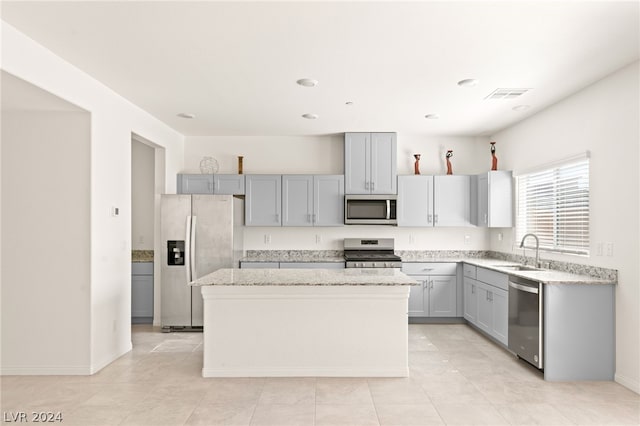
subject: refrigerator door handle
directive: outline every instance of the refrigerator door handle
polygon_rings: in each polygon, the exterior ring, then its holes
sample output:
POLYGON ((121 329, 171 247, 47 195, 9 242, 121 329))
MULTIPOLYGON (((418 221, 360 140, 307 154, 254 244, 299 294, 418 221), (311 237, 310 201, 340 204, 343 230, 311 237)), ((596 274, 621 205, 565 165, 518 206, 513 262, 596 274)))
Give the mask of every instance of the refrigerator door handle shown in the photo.
POLYGON ((191 227, 190 250, 190 261, 191 279, 190 281, 194 280, 198 278, 196 267, 196 258, 195 254, 196 250, 196 231, 197 217, 192 215, 191 223, 191 227))
POLYGON ((186 279, 188 283, 192 281, 191 276, 191 225, 192 221, 191 216, 186 216, 186 223, 185 246, 185 263, 186 279))

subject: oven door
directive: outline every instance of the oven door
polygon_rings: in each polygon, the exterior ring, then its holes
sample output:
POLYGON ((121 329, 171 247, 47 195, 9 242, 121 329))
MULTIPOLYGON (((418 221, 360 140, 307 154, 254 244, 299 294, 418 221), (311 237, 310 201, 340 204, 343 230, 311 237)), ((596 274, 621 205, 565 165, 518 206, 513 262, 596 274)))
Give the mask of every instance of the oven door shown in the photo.
POLYGON ((397 225, 396 210, 396 205, 397 197, 394 195, 347 195, 345 198, 345 224, 382 224, 397 225))

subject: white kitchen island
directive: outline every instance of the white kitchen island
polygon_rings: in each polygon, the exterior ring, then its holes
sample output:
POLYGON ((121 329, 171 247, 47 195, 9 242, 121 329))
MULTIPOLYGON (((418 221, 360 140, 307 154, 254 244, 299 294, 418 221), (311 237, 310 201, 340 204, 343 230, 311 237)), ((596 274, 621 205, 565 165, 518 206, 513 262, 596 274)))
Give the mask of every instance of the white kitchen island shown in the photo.
POLYGON ((314 269, 221 269, 190 284, 201 287, 204 301, 204 344, 203 377, 295 377, 312 376, 349 377, 408 377, 408 331, 407 306, 410 286, 418 283, 396 269, 348 269, 336 270, 314 269))

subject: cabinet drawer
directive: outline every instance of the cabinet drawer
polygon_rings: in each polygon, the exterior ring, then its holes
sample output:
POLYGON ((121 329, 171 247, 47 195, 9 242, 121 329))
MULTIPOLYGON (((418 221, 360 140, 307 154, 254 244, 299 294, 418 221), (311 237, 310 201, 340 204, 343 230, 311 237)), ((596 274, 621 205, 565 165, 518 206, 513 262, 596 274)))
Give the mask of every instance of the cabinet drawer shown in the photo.
POLYGON ((244 262, 240 262, 240 268, 243 269, 278 269, 279 267, 279 262, 246 262, 242 261, 244 262))
POLYGON ((476 266, 465 263, 463 265, 463 273, 465 277, 476 279, 476 266))
POLYGON ((344 262, 280 262, 280 268, 283 269, 344 269, 345 267, 344 262))
POLYGON ((483 268, 478 267, 477 269, 476 278, 477 280, 499 288, 504 290, 508 290, 508 275, 503 273, 483 268))
POLYGON ((403 263, 402 268, 402 272, 411 275, 456 275, 457 263, 453 262, 449 263, 433 263, 426 262, 422 263, 403 263))
POLYGON ((153 262, 135 262, 133 263, 132 264, 132 275, 153 275, 153 262))

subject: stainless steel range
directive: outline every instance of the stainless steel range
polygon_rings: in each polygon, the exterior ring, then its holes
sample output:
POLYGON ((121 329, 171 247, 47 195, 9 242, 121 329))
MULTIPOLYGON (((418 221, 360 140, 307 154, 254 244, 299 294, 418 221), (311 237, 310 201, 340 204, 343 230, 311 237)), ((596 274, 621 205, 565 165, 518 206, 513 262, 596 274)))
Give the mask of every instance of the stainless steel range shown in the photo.
POLYGON ((369 239, 349 238, 344 239, 344 255, 347 268, 401 268, 401 258, 394 254, 394 239, 390 238, 369 239))

